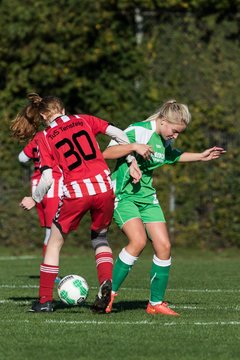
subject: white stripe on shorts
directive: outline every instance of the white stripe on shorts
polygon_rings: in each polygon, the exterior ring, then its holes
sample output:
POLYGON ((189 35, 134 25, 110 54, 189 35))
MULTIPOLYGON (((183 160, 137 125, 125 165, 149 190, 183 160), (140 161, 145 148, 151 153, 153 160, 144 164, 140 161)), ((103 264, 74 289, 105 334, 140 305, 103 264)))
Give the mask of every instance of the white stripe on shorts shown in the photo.
POLYGON ((99 185, 102 192, 103 193, 107 191, 107 188, 101 175, 99 174, 96 176, 95 177, 99 185))
POLYGON ((87 188, 89 195, 95 195, 96 193, 96 192, 92 183, 90 180, 91 179, 84 179, 83 181, 85 184, 87 188))
POLYGON ((81 189, 79 185, 76 181, 72 181, 74 182, 71 182, 72 187, 75 193, 76 197, 83 197, 83 195, 81 189))

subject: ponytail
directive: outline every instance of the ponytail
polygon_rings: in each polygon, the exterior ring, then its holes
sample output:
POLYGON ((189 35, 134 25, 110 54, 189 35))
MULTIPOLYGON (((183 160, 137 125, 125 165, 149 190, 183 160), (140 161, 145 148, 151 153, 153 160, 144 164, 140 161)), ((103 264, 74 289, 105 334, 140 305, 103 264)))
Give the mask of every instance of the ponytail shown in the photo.
POLYGON ((187 105, 179 103, 174 99, 172 99, 165 102, 157 112, 156 112, 145 120, 146 121, 150 121, 160 119, 166 119, 169 123, 180 124, 185 124, 186 126, 190 123, 191 119, 191 115, 188 109, 187 105))

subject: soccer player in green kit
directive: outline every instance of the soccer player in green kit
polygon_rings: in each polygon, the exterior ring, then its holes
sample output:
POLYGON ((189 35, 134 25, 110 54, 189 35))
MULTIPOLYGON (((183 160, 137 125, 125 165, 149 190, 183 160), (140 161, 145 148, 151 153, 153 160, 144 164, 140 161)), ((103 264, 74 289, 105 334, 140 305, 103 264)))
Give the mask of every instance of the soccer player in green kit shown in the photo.
POLYGON ((177 139, 179 134, 185 130, 191 119, 188 107, 173 100, 169 100, 154 114, 145 121, 135 123, 129 126, 125 131, 131 143, 138 143, 150 145, 153 151, 148 161, 138 156, 136 157, 141 174, 137 183, 132 181, 129 171, 129 166, 125 158, 134 148, 134 144, 116 146, 113 140, 103 154, 105 159, 112 159, 119 158, 112 176, 116 195, 114 217, 115 222, 128 238, 129 243, 119 254, 113 270, 113 279, 111 300, 105 312, 111 312, 114 299, 121 285, 146 245, 148 238, 151 239, 154 252, 150 277, 150 297, 146 311, 150 314, 161 314, 175 316, 180 315, 172 310, 164 300, 164 296, 167 286, 171 261, 171 245, 164 215, 158 200, 156 192, 152 184, 153 170, 165 164, 171 164, 179 162, 207 161, 219 158, 225 151, 220 147, 213 147, 200 153, 188 153, 172 148, 171 141, 177 139))

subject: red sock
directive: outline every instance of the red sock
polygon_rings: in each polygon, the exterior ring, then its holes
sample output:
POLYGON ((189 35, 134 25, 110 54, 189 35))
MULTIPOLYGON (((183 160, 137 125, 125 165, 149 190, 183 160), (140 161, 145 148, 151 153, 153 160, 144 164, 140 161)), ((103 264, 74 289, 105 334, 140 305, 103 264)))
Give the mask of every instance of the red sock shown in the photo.
POLYGON ((95 256, 99 283, 102 284, 102 282, 108 279, 112 279, 113 259, 112 253, 110 252, 101 252, 95 256))
POLYGON ((43 303, 48 301, 52 301, 53 295, 53 290, 55 278, 56 278, 58 274, 59 268, 58 266, 43 264, 43 262, 40 266, 40 290, 39 288, 40 303, 43 303))

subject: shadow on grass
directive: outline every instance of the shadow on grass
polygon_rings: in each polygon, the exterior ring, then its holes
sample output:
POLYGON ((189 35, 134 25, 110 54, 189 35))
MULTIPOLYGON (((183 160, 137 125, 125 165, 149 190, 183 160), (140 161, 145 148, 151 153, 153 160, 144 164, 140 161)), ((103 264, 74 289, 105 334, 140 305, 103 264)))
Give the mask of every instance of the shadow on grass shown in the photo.
POLYGON ((7 299, 18 302, 21 301, 31 301, 36 300, 36 297, 32 297, 27 296, 23 297, 10 297, 7 299))
POLYGON ((147 301, 144 301, 136 300, 134 301, 122 301, 118 302, 115 304, 113 306, 112 312, 119 312, 129 310, 134 310, 145 309, 147 305, 147 301))

